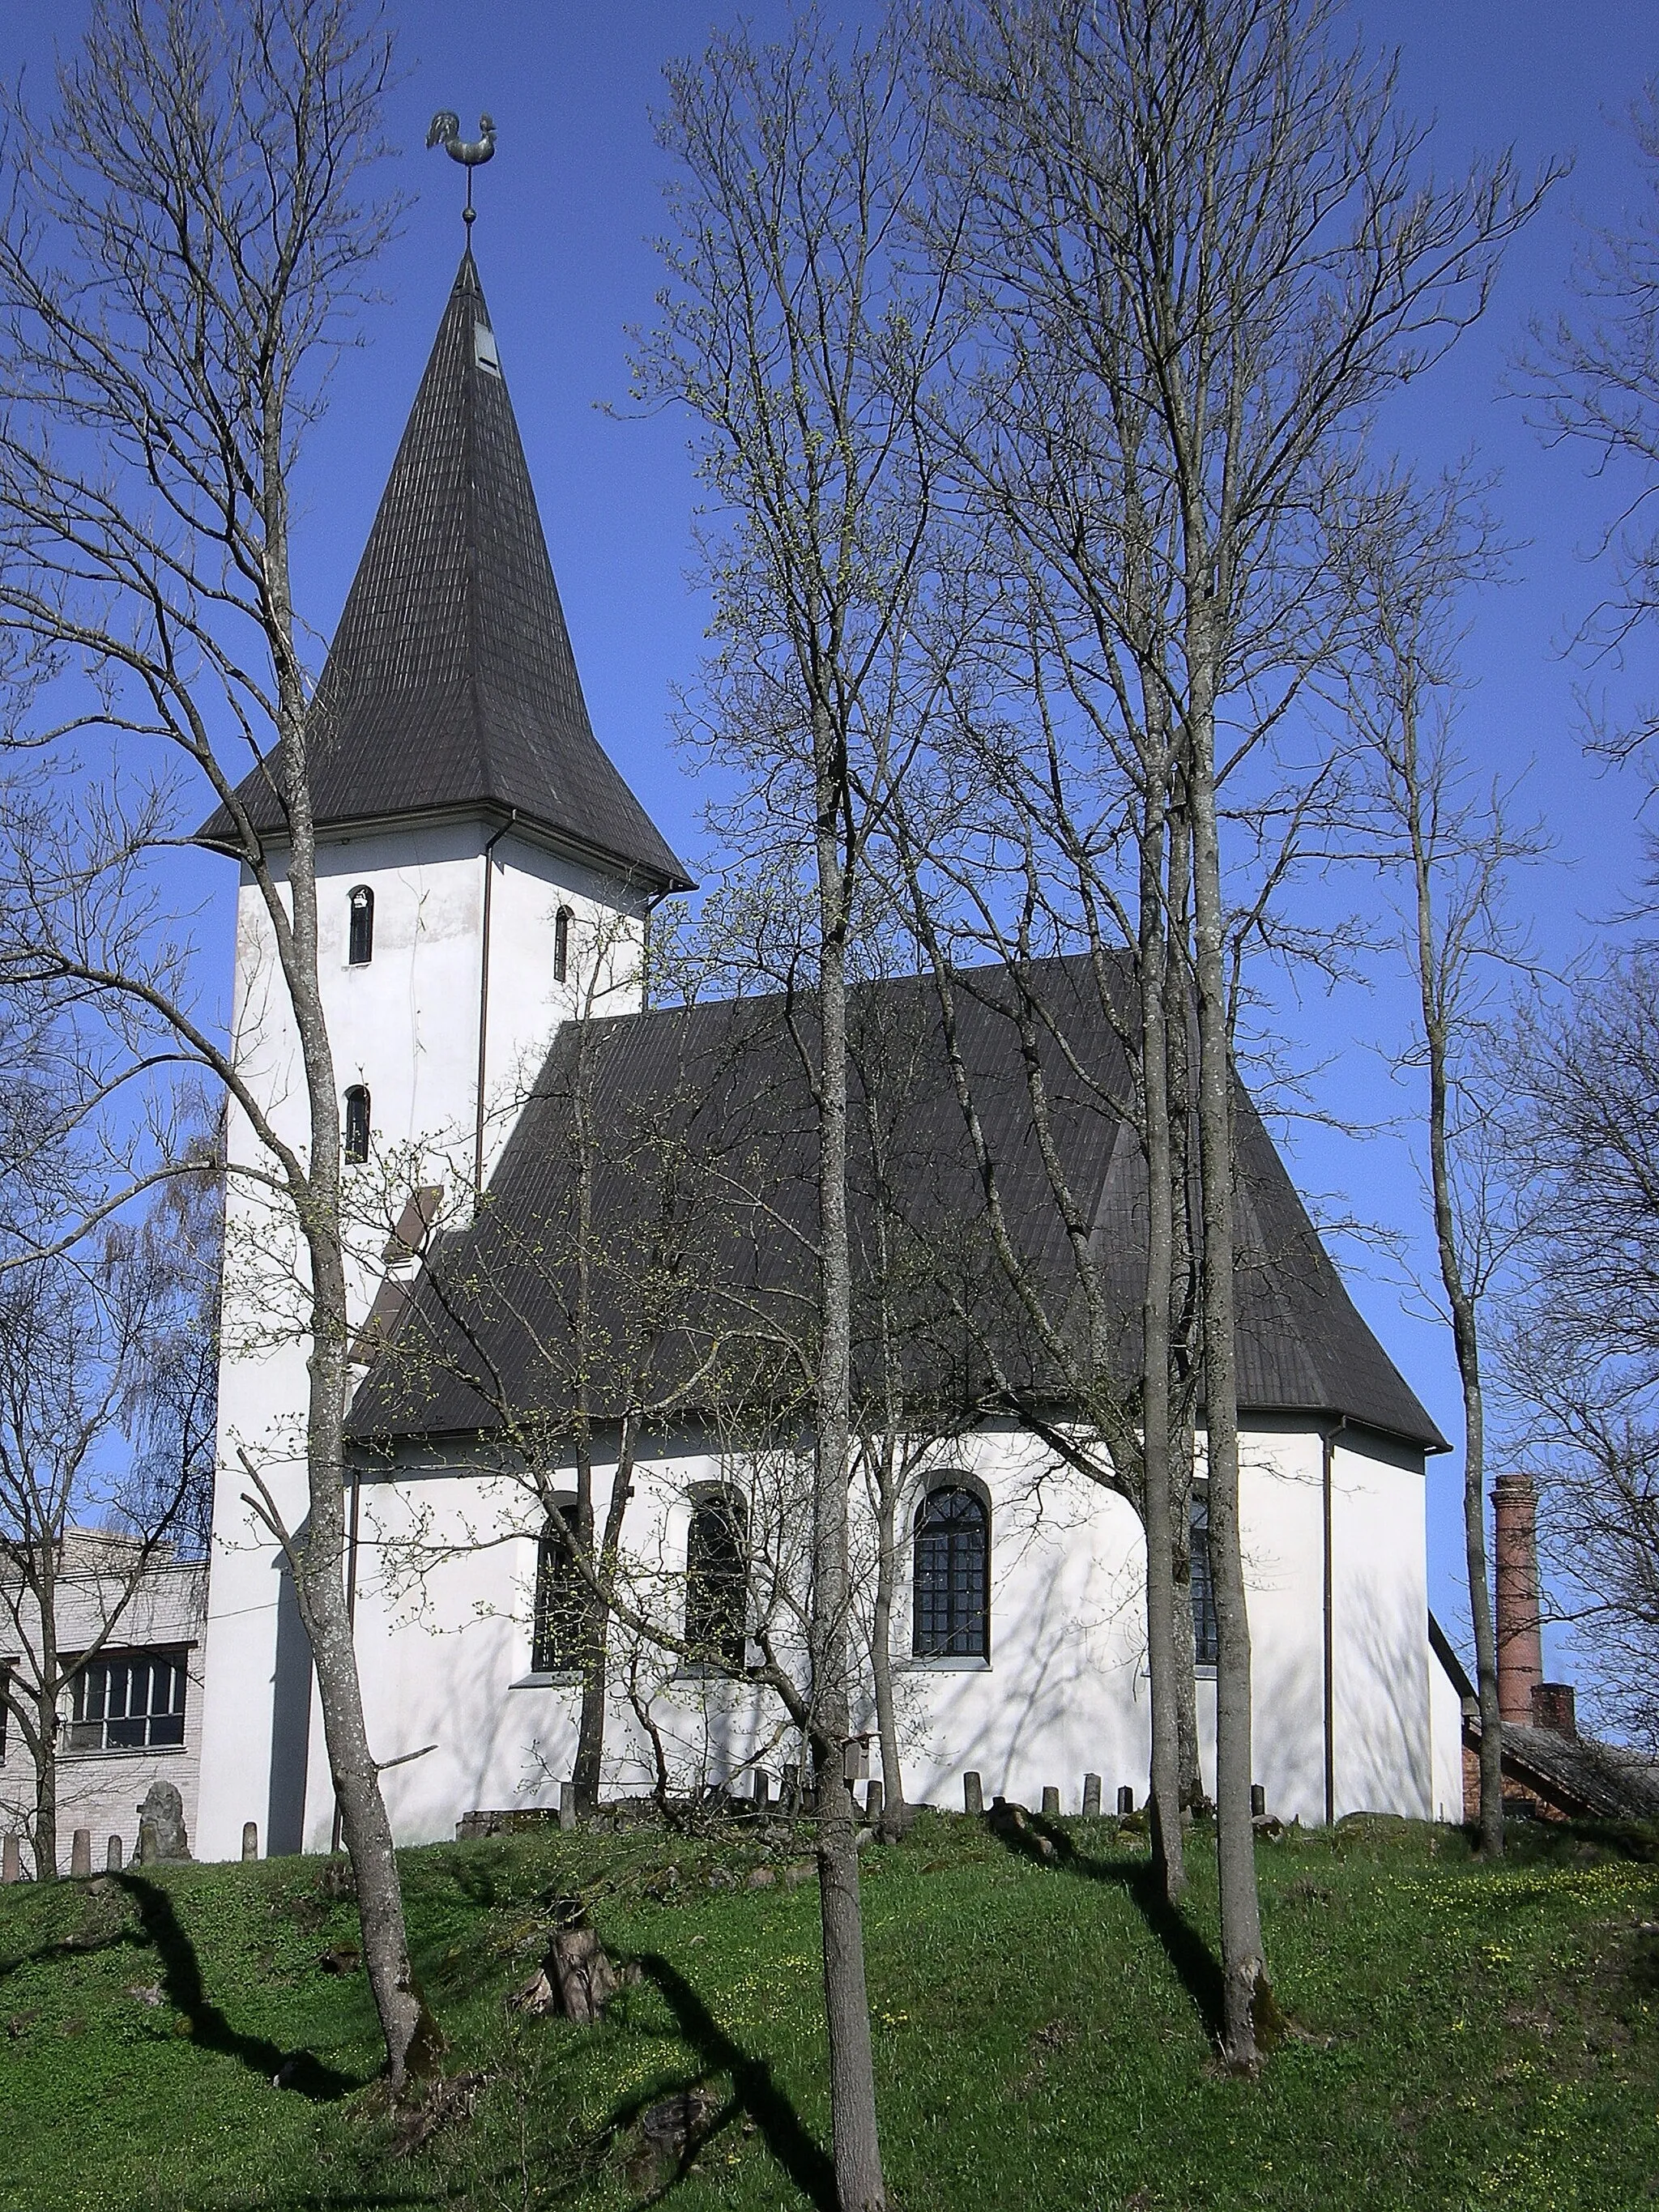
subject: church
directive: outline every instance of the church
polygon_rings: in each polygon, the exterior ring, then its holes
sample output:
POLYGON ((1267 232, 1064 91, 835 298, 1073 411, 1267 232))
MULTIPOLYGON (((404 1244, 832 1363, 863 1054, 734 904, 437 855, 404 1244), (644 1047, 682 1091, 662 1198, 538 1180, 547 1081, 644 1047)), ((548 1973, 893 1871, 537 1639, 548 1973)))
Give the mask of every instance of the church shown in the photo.
MULTIPOLYGON (((813 1278, 815 1140, 799 1008, 774 995, 677 1004, 653 987, 652 911, 692 883, 592 730, 489 315, 470 250, 462 262, 318 688, 311 734, 324 994, 339 1081, 354 1250, 348 1583, 369 1735, 399 1841, 443 1839, 477 1815, 556 1808, 576 1760, 583 1676, 572 1650, 565 1529, 580 1507, 614 1536, 620 1602, 607 1656, 601 1797, 660 1788, 777 1791, 802 1754, 778 1695, 732 1673, 798 1655, 804 1585, 802 1320, 813 1278)), ((1149 1754, 1142 1538, 1129 1500, 1062 1463, 1046 1352, 987 1255, 977 1178, 929 984, 902 976, 861 986, 854 1004, 855 1372, 872 1402, 895 1374, 904 1419, 861 1454, 853 1479, 866 1773, 879 1775, 873 1655, 880 1648, 907 1800, 960 1807, 968 1774, 993 1793, 1078 1809, 1085 1774, 1144 1796, 1149 1754)), ((1252 1636, 1257 1778, 1274 1813, 1319 1823, 1360 1809, 1456 1819, 1462 1805, 1457 1692, 1430 1649, 1425 1468, 1445 1441, 1354 1307, 1243 1090, 1239 1089, 1242 1531, 1252 1636)), ((253 1466, 292 1528, 304 1521, 306 1366, 294 1232, 251 1178, 230 1175, 216 1493, 201 1686, 198 1854, 235 1856, 251 1820, 270 1852, 329 1849, 337 1830, 309 1654, 283 1555, 246 1501, 253 1466)), ((1055 958, 1033 976, 1067 1042, 1047 1070, 1066 1178, 1088 1205, 1098 1271, 1125 1320, 1115 1355, 1133 1370, 1145 1189, 1124 1054, 1087 963, 1055 958)), ((964 976, 960 1040, 1036 1289, 1070 1328, 1064 1247, 1038 1170, 1006 970, 964 976)), ((232 1022, 237 1065, 280 1130, 305 1139, 295 1042, 263 909, 246 876, 239 898, 232 1022)), ((1201 1761, 1213 1759, 1213 1656, 1200 1480, 1194 1492, 1193 1611, 1201 1761)), ((280 853, 282 818, 268 790, 249 779, 258 825, 280 853)), ((255 1164, 254 1139, 233 1114, 231 1164, 255 1164)))

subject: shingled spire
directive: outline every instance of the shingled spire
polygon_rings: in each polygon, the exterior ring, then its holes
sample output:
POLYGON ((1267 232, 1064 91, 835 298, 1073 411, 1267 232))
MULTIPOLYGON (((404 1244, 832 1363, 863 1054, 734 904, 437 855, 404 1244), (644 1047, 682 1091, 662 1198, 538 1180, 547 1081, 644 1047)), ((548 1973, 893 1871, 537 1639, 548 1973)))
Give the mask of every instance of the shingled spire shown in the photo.
MULTIPOLYGON (((471 252, 465 254, 313 701, 307 731, 313 804, 319 829, 473 808, 507 815, 605 866, 620 867, 655 890, 688 887, 690 879, 593 737, 524 454, 471 252)), ((283 811, 269 778, 255 769, 241 790, 258 827, 279 831, 283 811)), ((222 809, 200 833, 206 842, 226 842, 230 822, 222 809)))

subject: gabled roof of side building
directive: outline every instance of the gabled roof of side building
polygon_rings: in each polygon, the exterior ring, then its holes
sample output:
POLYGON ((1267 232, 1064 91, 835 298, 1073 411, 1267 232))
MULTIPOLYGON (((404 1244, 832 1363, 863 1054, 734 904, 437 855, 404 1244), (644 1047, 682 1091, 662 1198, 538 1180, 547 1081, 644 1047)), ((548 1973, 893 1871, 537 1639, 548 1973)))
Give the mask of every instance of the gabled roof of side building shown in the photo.
MULTIPOLYGON (((349 1429, 363 1443, 477 1432, 561 1409, 578 1364, 572 1332, 578 1101, 590 1142, 593 1328, 586 1375, 594 1414, 614 1413, 644 1361, 656 1403, 707 1412, 697 1394, 731 1400, 811 1322, 817 1264, 817 1122, 800 1051, 815 1039, 811 1006, 769 995, 563 1027, 506 1147, 476 1223, 438 1243, 390 1342, 356 1394, 349 1429)), ((922 1397, 983 1401, 990 1352, 1020 1395, 1060 1396, 1054 1358, 1009 1290, 989 1241, 987 1197, 957 1100, 939 1002, 931 981, 913 977, 854 992, 850 1188, 854 1250, 855 1358, 868 1376, 876 1341, 878 1279, 896 1284, 905 1387, 922 1397)), ((1236 1092, 1239 1162, 1238 1369, 1241 1411, 1322 1421, 1342 1418, 1430 1452, 1447 1449, 1438 1430, 1354 1307, 1243 1085, 1236 1092)), ((1146 1174, 1130 1115, 1130 1067, 1089 963, 1080 957, 1030 963, 1023 995, 1046 1009, 1036 1042, 1056 1161, 1085 1218, 1110 1321, 1105 1360, 1127 1382, 1137 1370, 1145 1261, 1146 1174)), ((1039 1146, 1010 971, 994 967, 963 975, 955 999, 957 1039, 984 1129, 1010 1237, 1072 1346, 1086 1340, 1077 1270, 1039 1146)))
MULTIPOLYGON (((690 878, 599 744, 588 717, 528 470, 471 250, 464 256, 309 713, 307 741, 315 822, 323 829, 471 810, 507 818, 605 867, 620 869, 653 891, 690 887, 690 878)), ((281 836, 285 814, 270 775, 256 767, 239 791, 259 832, 281 836)), ((222 806, 198 834, 203 842, 234 848, 231 817, 222 806)))

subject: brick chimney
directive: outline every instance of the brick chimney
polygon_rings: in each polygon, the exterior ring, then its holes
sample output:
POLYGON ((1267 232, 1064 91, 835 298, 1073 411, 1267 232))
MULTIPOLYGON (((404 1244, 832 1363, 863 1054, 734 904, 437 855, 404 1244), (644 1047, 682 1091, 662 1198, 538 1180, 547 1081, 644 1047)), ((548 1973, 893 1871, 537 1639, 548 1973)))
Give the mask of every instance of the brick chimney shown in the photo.
POLYGON ((1577 1739, 1575 1690, 1571 1684, 1540 1681, 1533 1686, 1530 1698, 1532 1726, 1570 1738, 1577 1739))
POLYGON ((1492 1494, 1495 1512, 1495 1626, 1500 1715, 1504 1723, 1534 1725, 1533 1696, 1542 1680, 1540 1588, 1535 1535, 1535 1495, 1530 1477, 1513 1473, 1498 1478, 1492 1494))

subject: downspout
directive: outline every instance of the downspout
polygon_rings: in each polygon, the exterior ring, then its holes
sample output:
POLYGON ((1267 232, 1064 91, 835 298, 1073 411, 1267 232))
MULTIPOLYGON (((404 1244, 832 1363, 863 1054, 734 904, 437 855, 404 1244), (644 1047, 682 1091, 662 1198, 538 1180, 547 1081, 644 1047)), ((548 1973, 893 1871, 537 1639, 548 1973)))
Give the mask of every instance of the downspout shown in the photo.
POLYGON ((1327 1827, 1334 1826, 1335 1819, 1334 1755, 1334 1475, 1336 1440, 1348 1425, 1345 1415, 1322 1435, 1322 1553, 1323 1720, 1323 1743, 1325 1818, 1327 1827))
POLYGON ((490 860, 495 845, 511 830, 516 821, 516 809, 509 809, 507 821, 487 840, 483 850, 483 876, 482 906, 480 1000, 477 1078, 474 1178, 475 1210, 481 1200, 483 1176, 485 1103, 493 878, 490 860))

